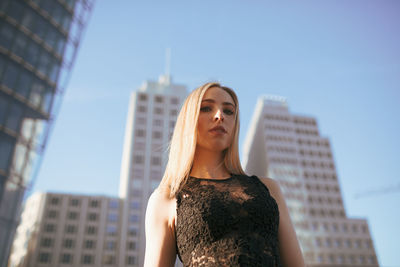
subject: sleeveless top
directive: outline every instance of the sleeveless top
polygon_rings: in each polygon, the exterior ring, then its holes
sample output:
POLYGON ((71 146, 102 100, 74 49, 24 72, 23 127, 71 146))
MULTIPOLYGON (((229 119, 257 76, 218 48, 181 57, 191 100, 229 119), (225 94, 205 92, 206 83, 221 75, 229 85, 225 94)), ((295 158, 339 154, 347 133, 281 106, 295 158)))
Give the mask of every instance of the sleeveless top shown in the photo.
POLYGON ((264 266, 281 266, 279 254, 278 232, 279 220, 279 211, 276 201, 270 194, 268 188, 255 176, 233 175, 228 178, 220 180, 201 178, 189 177, 187 182, 176 196, 177 205, 176 230, 176 247, 178 256, 185 267, 204 266, 210 267, 215 266, 264 266))

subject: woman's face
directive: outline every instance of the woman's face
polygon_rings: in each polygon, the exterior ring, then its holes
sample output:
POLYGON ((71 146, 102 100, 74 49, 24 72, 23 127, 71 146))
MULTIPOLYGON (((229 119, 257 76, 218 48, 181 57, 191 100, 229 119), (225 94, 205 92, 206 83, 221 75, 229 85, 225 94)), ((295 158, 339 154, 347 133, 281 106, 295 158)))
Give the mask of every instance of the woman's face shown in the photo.
POLYGON ((198 121, 197 132, 197 147, 213 151, 223 151, 231 145, 235 122, 236 107, 232 98, 226 91, 218 87, 210 87, 205 93, 202 100, 198 121))

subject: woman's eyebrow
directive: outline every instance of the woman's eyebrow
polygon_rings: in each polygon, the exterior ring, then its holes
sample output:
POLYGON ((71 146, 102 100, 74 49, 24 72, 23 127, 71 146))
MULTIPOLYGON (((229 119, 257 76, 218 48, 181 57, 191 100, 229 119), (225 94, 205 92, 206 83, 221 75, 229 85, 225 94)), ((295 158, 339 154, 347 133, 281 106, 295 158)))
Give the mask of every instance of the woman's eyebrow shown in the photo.
MULTIPOLYGON (((203 100, 202 101, 202 102, 206 102, 215 103, 215 100, 211 99, 205 99, 203 100)), ((230 102, 224 102, 221 104, 226 105, 232 105, 230 106, 235 107, 235 105, 230 102)))

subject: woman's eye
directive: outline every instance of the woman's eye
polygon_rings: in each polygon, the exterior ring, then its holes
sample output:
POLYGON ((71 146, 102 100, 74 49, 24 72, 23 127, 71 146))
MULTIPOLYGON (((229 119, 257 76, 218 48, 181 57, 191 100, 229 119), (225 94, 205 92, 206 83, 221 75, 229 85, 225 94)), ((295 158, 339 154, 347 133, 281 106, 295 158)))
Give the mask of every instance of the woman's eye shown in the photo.
POLYGON ((224 110, 224 114, 225 113, 228 115, 232 115, 235 113, 231 110, 228 109, 224 110))
POLYGON ((203 107, 199 110, 202 111, 206 112, 211 110, 211 108, 207 106, 205 107, 203 107))

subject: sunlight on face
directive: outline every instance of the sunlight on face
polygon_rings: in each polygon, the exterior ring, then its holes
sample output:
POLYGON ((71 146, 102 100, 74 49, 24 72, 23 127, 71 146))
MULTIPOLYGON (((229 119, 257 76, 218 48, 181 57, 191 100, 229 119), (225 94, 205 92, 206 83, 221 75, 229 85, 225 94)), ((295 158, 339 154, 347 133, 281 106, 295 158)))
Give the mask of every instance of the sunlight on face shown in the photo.
POLYGON ((232 98, 226 91, 218 87, 211 87, 204 94, 200 109, 197 130, 197 149, 204 149, 217 152, 221 152, 231 145, 235 123, 236 111, 236 107, 232 98))

